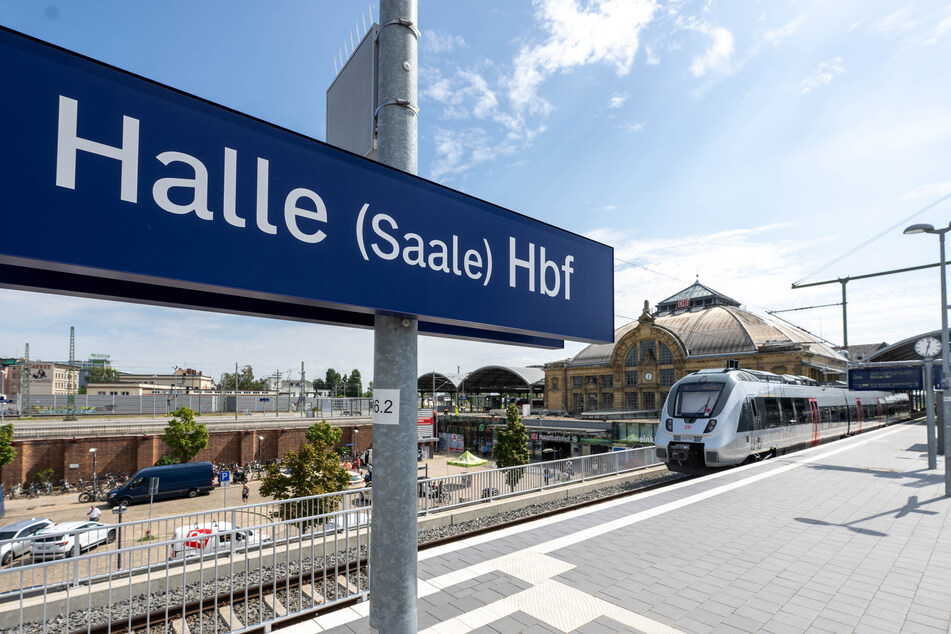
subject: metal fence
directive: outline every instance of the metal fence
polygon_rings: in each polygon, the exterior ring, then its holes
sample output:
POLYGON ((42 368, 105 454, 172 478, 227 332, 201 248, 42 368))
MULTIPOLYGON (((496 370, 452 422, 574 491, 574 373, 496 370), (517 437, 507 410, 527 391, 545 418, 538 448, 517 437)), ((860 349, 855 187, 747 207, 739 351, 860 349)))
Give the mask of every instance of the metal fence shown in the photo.
MULTIPOLYGON (((359 560, 369 557, 372 489, 358 489, 325 495, 123 523, 107 524, 86 550, 49 561, 35 561, 29 552, 0 570, 0 630, 18 631, 31 623, 30 631, 69 632, 91 628, 97 620, 131 619, 142 614, 158 613, 153 624, 170 630, 169 611, 193 601, 221 602, 226 627, 217 622, 199 625, 199 631, 239 631, 281 620, 322 605, 368 595, 369 589, 359 570, 359 560), (326 578, 319 572, 330 565, 332 573, 326 578), (248 589, 263 584, 260 596, 248 589)), ((549 489, 644 468, 658 463, 651 447, 419 480, 418 511, 421 515, 549 489)), ((71 545, 93 529, 71 531, 71 545)), ((36 542, 57 532, 33 536, 31 549, 38 550, 36 542)), ((0 548, 13 543, 0 541, 0 548)))
POLYGON ((425 513, 463 506, 540 491, 602 477, 645 468, 662 463, 657 457, 652 446, 566 459, 537 463, 516 467, 475 471, 468 473, 419 480, 417 493, 419 513, 425 513))
POLYGON ((61 416, 69 414, 80 416, 86 415, 131 414, 151 415, 167 417, 171 412, 186 406, 197 412, 214 413, 237 412, 244 415, 258 413, 313 412, 318 417, 370 415, 370 398, 321 398, 309 397, 303 400, 296 395, 252 394, 204 393, 182 393, 169 394, 123 395, 99 395, 83 394, 75 395, 70 405, 68 395, 31 395, 27 404, 20 393, 15 395, 17 402, 4 410, 5 415, 24 413, 31 416, 61 416))

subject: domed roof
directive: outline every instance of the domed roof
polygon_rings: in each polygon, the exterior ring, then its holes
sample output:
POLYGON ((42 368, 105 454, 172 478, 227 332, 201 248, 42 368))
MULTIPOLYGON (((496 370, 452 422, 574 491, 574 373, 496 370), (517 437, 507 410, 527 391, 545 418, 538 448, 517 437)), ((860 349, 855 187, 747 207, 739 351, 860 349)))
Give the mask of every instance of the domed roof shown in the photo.
POLYGON ((653 327, 665 330, 680 342, 688 357, 745 354, 765 352, 804 350, 843 365, 847 362, 838 352, 815 336, 793 326, 756 315, 739 307, 735 301, 720 295, 699 283, 663 302, 663 306, 654 317, 644 314, 640 320, 624 325, 616 330, 614 344, 597 344, 586 347, 567 363, 571 366, 609 365, 618 342, 641 322, 649 321, 653 327), (691 305, 678 310, 676 300, 687 296, 692 300, 691 305), (698 286, 714 298, 705 300, 694 292, 698 286))

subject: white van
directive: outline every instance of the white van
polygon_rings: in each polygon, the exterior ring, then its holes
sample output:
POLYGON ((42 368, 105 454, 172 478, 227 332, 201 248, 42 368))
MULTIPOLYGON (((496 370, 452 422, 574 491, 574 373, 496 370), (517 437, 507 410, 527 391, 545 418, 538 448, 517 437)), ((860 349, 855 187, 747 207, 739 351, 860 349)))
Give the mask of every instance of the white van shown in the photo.
POLYGON ((175 560, 202 556, 214 553, 222 554, 245 550, 251 547, 266 543, 271 541, 267 535, 255 530, 234 529, 230 522, 211 522, 176 528, 173 535, 173 542, 169 549, 169 560, 175 560))

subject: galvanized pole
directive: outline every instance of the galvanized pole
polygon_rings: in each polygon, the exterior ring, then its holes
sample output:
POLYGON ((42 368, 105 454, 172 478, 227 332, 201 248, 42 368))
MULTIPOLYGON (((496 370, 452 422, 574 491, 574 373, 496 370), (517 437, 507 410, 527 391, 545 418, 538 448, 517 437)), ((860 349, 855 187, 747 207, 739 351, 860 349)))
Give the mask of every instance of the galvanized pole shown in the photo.
POLYGON ((949 396, 949 388, 951 388, 951 358, 949 352, 948 310, 945 253, 945 234, 948 228, 939 231, 940 253, 941 268, 940 266, 942 333, 942 366, 943 398, 944 404, 943 419, 945 467, 945 496, 951 496, 951 396, 949 396))
MULTIPOLYGON (((411 634, 418 631, 417 604, 417 507, 416 490, 417 457, 416 386, 418 321, 412 317, 376 315, 374 347, 374 389, 399 390, 399 412, 397 425, 374 425, 374 505, 372 518, 370 626, 380 633, 411 634)), ((380 0, 380 17, 377 97, 378 161, 411 174, 417 174, 417 65, 418 51, 417 0, 380 0)))
POLYGON ((933 365, 933 358, 924 358, 925 377, 926 399, 927 425, 926 427, 927 439, 928 461, 928 469, 937 469, 935 427, 934 396, 933 365))

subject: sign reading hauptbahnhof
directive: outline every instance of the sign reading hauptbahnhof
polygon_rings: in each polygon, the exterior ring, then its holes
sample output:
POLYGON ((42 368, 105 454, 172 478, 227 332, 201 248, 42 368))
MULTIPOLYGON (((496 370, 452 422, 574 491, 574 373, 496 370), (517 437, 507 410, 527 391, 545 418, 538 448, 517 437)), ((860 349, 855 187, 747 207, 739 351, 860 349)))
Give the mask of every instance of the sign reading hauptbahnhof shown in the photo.
POLYGON ((371 328, 374 314, 417 316, 421 333, 558 348, 564 339, 597 342, 613 341, 613 252, 610 247, 39 41, 6 29, 0 29, 0 163, 0 227, 0 286, 371 328))

